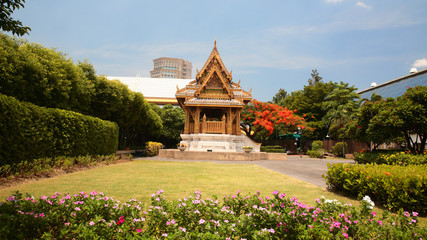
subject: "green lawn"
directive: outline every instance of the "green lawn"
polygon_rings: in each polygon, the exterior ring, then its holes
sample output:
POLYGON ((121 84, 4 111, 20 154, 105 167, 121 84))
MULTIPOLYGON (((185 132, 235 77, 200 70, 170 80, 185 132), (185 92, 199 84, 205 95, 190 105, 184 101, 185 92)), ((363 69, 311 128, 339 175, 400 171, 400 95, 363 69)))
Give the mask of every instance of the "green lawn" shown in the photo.
POLYGON ((89 192, 95 190, 120 200, 127 200, 134 198, 148 203, 150 195, 160 189, 164 189, 167 199, 177 199, 187 196, 196 190, 200 190, 205 197, 210 197, 215 194, 219 197, 233 194, 239 190, 244 194, 259 191, 264 195, 269 195, 275 190, 286 193, 290 197, 294 196, 308 204, 314 204, 315 199, 320 197, 345 199, 336 196, 317 186, 254 165, 230 164, 218 164, 206 162, 173 162, 151 161, 134 161, 125 163, 111 165, 41 180, 33 181, 15 186, 0 189, 0 199, 4 199, 16 191, 32 193, 36 198, 42 195, 50 195, 56 192, 65 193, 76 193, 82 191, 89 192))
MULTIPOLYGON (((0 197, 1 201, 15 192, 30 193, 37 198, 43 195, 51 195, 56 192, 73 194, 81 191, 90 192, 94 190, 101 192, 110 197, 124 201, 134 198, 148 205, 151 194, 161 189, 165 191, 165 196, 170 200, 186 197, 196 190, 200 190, 205 198, 216 195, 220 198, 225 195, 231 195, 239 190, 244 194, 254 193, 259 190, 262 195, 270 195, 275 190, 286 193, 288 197, 296 197, 301 201, 309 205, 314 205, 317 198, 324 196, 328 199, 337 199, 357 205, 356 201, 331 193, 324 189, 319 187, 279 173, 250 164, 218 164, 207 162, 175 162, 153 161, 133 161, 124 163, 110 165, 36 181, 32 181, 14 186, 0 189, 0 197)), ((426 223, 425 217, 422 222, 426 223)), ((375 210, 381 213, 380 209, 375 210)))

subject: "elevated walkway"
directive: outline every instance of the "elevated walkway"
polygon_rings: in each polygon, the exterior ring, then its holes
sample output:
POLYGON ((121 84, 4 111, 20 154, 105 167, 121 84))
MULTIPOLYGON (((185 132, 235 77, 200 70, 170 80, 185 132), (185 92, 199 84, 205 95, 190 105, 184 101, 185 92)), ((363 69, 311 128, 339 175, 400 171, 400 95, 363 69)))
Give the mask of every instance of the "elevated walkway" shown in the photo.
POLYGON ((191 151, 185 150, 187 151, 181 151, 177 149, 162 149, 159 153, 159 157, 174 159, 187 160, 206 160, 229 161, 246 161, 269 160, 287 160, 287 153, 277 153, 255 152, 248 153, 240 152, 213 152, 191 151))

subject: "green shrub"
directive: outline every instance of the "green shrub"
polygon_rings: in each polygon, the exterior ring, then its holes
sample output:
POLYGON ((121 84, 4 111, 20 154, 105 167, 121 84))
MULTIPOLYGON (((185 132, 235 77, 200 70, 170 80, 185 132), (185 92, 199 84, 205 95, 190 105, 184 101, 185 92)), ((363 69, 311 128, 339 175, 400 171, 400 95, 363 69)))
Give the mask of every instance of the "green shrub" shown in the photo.
MULTIPOLYGON (((344 157, 343 148, 343 142, 337 142, 333 147, 332 152, 333 150, 333 154, 339 157, 344 157)), ((347 143, 344 142, 344 151, 347 152, 347 143)))
POLYGON ((156 156, 158 155, 160 150, 162 147, 162 143, 154 142, 148 142, 146 147, 145 150, 145 155, 149 157, 156 156))
POLYGON ((307 155, 313 158, 319 158, 323 157, 324 154, 323 149, 319 149, 317 150, 309 150, 307 151, 307 155))
POLYGON ((371 196, 374 200, 390 210, 397 210, 401 208, 410 211, 417 211, 424 215, 427 214, 427 165, 411 165, 407 166, 366 164, 367 165, 354 164, 356 165, 338 163, 333 165, 329 165, 325 178, 329 188, 336 191, 345 193, 351 196, 367 195, 371 196))
POLYGON ((8 178, 16 176, 24 177, 43 174, 53 171, 53 169, 61 169, 66 171, 70 169, 75 165, 82 166, 88 166, 95 165, 102 162, 108 163, 112 163, 117 161, 120 157, 113 154, 112 155, 102 156, 88 156, 66 157, 65 156, 50 158, 43 158, 35 159, 31 161, 23 161, 18 163, 8 164, 0 166, 0 178, 8 178))
POLYGON ((12 97, 5 96, 0 94, 0 165, 18 163, 24 161, 29 161, 40 158, 63 156, 96 155, 108 155, 116 152, 118 143, 118 128, 116 123, 111 122, 69 111, 40 107, 33 104, 19 101, 12 97))
POLYGON ((272 145, 270 146, 261 146, 260 150, 262 151, 260 152, 264 152, 281 153, 285 153, 285 151, 281 146, 277 145, 272 145))
POLYGON ((324 153, 323 148, 323 142, 321 141, 313 141, 311 149, 307 151, 307 155, 309 155, 311 157, 318 158, 323 157, 324 153))
POLYGON ((387 153, 383 151, 379 152, 375 151, 375 152, 364 151, 362 152, 354 153, 355 161, 360 164, 371 163, 381 164, 394 165, 400 165, 404 166, 409 165, 418 165, 427 164, 427 154, 421 155, 416 155, 409 153, 395 151, 387 153))
POLYGON ((316 150, 323 149, 323 142, 319 140, 315 141, 313 141, 312 144, 311 148, 312 150, 316 150))
POLYGON ((326 239, 418 239, 426 237, 427 230, 419 227, 417 213, 401 212, 396 215, 385 213, 379 216, 372 212, 372 203, 367 195, 361 202, 361 206, 356 207, 333 200, 320 198, 314 207, 299 202, 297 198, 289 198, 275 190, 271 196, 262 197, 259 193, 251 195, 240 195, 226 196, 220 201, 216 199, 203 199, 198 191, 186 198, 175 201, 167 201, 161 189, 151 195, 151 206, 147 207, 148 211, 143 211, 144 205, 134 199, 122 203, 95 191, 88 193, 82 192, 73 195, 67 194, 63 196, 56 192, 53 196, 43 196, 38 200, 27 194, 26 198, 19 193, 9 197, 5 202, 0 204, 0 236, 4 239, 326 239))

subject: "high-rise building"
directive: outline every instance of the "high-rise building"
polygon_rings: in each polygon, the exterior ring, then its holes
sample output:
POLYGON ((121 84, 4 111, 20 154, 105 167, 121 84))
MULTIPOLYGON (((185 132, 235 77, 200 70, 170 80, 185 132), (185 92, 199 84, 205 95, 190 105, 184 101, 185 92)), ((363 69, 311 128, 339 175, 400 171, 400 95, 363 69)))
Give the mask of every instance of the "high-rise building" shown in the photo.
POLYGON ((191 79, 192 75, 192 63, 188 61, 182 60, 184 59, 172 58, 163 57, 159 58, 153 60, 154 64, 154 69, 150 73, 150 78, 163 78, 184 79, 191 79))

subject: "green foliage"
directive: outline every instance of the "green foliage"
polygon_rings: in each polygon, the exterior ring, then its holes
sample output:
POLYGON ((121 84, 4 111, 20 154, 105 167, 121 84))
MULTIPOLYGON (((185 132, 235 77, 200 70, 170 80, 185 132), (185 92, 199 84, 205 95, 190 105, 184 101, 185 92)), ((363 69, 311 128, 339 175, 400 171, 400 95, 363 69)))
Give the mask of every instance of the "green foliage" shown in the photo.
POLYGON ((0 54, 1 58, 0 65, 0 93, 17 98, 19 100, 29 102, 41 106, 77 111, 84 114, 89 112, 90 103, 90 99, 93 92, 93 84, 85 78, 84 72, 62 53, 55 50, 46 48, 40 45, 14 39, 4 34, 0 34, 0 54))
POLYGON ((303 90, 293 92, 287 95, 285 99, 280 104, 289 108, 290 109, 296 109, 296 113, 301 116, 304 116, 309 127, 315 130, 311 133, 305 135, 311 139, 322 139, 328 134, 335 138, 339 138, 345 136, 345 131, 341 130, 342 126, 351 119, 357 107, 356 101, 359 96, 355 93, 356 88, 346 83, 327 82, 323 82, 317 70, 313 70, 308 85, 304 86, 303 90))
POLYGON ((371 163, 379 164, 396 165, 406 166, 407 165, 420 165, 427 164, 427 155, 416 155, 403 152, 395 151, 391 151, 387 153, 375 151, 376 152, 362 151, 364 152, 354 153, 355 161, 360 164, 371 163))
POLYGON ((276 145, 272 145, 274 146, 261 146, 260 148, 261 152, 266 152, 281 153, 285 153, 285 149, 284 151, 283 147, 276 145))
POLYGON ((50 158, 40 158, 29 161, 24 161, 17 163, 13 163, 0 166, 0 178, 9 178, 17 176, 20 177, 38 176, 47 174, 49 177, 49 173, 59 169, 67 172, 67 171, 71 170, 73 166, 87 166, 96 165, 100 163, 113 163, 117 161, 119 157, 115 155, 97 156, 92 156, 86 155, 88 156, 67 157, 63 156, 50 158))
POLYGON ((145 156, 150 157, 157 156, 159 153, 160 149, 162 149, 162 143, 154 142, 148 142, 146 147, 145 150, 145 156))
POLYGON ((384 165, 368 164, 364 165, 354 164, 356 165, 339 163, 337 164, 329 165, 325 178, 328 186, 332 189, 356 197, 360 195, 368 195, 372 197, 374 201, 391 210, 398 210, 402 208, 408 211, 416 211, 422 214, 427 214, 427 165, 411 165, 407 166, 389 165, 384 165))
POLYGON ((311 149, 307 151, 307 155, 310 155, 308 156, 318 158, 323 157, 324 153, 323 148, 323 142, 321 141, 313 141, 311 149))
POLYGON ((33 104, 19 101, 12 97, 5 96, 0 94, 0 150, 0 165, 17 163, 39 158, 62 156, 97 155, 107 155, 117 152, 118 127, 115 123, 69 111, 40 107, 33 104))
POLYGON ((4 34, 0 34, 0 82, 0 93, 17 98, 19 100, 29 102, 41 106, 71 110, 103 119, 115 122, 120 126, 119 143, 122 148, 128 145, 141 145, 158 134, 162 126, 160 117, 153 111, 141 93, 132 92, 126 85, 118 81, 111 81, 102 76, 97 76, 92 64, 86 60, 75 65, 66 55, 53 49, 48 49, 38 44, 29 43, 25 41, 12 38, 4 34))
POLYGON ((7 32, 12 32, 12 34, 17 34, 15 35, 21 36, 28 33, 32 29, 27 26, 23 26, 22 24, 23 23, 18 20, 13 19, 11 16, 15 10, 16 10, 20 8, 24 8, 24 6, 25 0, 2 0, 0 3, 0 30, 7 32))
POLYGON ((334 155, 341 157, 344 157, 344 153, 348 152, 347 151, 347 144, 346 142, 342 143, 344 142, 337 142, 333 147, 332 151, 334 155))
POLYGON ((374 148, 381 143, 388 143, 392 141, 402 142, 406 142, 406 145, 411 152, 415 154, 422 154, 424 150, 427 139, 427 103, 425 99, 427 98, 427 86, 416 86, 418 87, 408 89, 403 96, 397 97, 396 99, 390 98, 383 100, 377 96, 373 96, 373 101, 366 101, 361 108, 357 120, 348 126, 351 136, 356 139, 368 143, 372 142, 375 144, 374 148), (417 143, 413 139, 418 139, 417 143))
POLYGON ((417 213, 401 212, 395 216, 385 213, 380 217, 371 211, 371 202, 369 197, 365 197, 360 207, 354 207, 334 200, 318 199, 316 205, 312 207, 299 202, 296 198, 288 198, 276 191, 264 198, 258 193, 245 196, 238 193, 232 196, 226 196, 220 201, 216 199, 202 199, 201 193, 197 191, 192 195, 179 201, 169 202, 163 194, 163 189, 151 195, 151 203, 147 211, 143 211, 144 204, 132 199, 122 203, 95 191, 89 193, 81 192, 77 194, 61 196, 58 192, 52 196, 43 196, 37 200, 29 195, 25 197, 18 193, 10 197, 0 205, 0 233, 4 239, 30 239, 34 238, 71 239, 202 239, 350 239, 405 239, 422 238, 426 236, 427 231, 417 226, 418 218, 417 213))
POLYGON ((157 137, 153 138, 153 140, 161 142, 168 148, 173 148, 179 143, 181 139, 180 134, 184 131, 185 118, 185 114, 183 109, 179 107, 174 107, 169 104, 166 105, 161 108, 154 104, 150 107, 160 116, 163 126, 161 132, 157 137))

